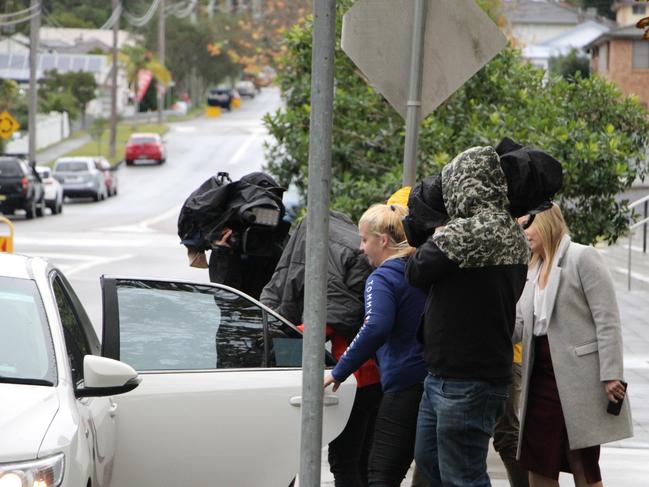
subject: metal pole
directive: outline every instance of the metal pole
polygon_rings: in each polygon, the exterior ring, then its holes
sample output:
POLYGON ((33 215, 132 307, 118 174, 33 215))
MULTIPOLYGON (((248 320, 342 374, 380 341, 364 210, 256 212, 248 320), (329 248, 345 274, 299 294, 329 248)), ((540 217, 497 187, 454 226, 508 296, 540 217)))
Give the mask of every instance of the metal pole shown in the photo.
POLYGON ((628 253, 628 280, 627 284, 628 290, 629 292, 631 289, 631 275, 632 271, 631 267, 632 263, 632 245, 633 229, 629 229, 630 234, 629 232, 628 253))
POLYGON ((28 109, 29 139, 28 137, 28 156, 30 164, 35 164, 36 160, 37 132, 37 124, 36 120, 38 87, 37 82, 38 55, 39 35, 42 8, 39 4, 39 0, 31 0, 29 5, 33 8, 38 5, 38 12, 30 21, 30 50, 29 54, 30 68, 29 88, 28 109))
POLYGON ((329 234, 329 198, 331 174, 331 150, 333 115, 334 60, 336 7, 336 0, 313 0, 313 15, 311 103, 308 178, 307 224, 304 319, 305 327, 303 350, 303 369, 301 414, 300 485, 304 487, 320 487, 323 405, 324 353, 326 315, 327 245, 329 234))
MULTIPOLYGON (((158 29, 158 59, 161 64, 165 66, 165 0, 160 0, 159 8, 158 29)), ((164 94, 162 85, 158 81, 157 86, 158 123, 163 124, 163 116, 164 94)))
MULTIPOLYGON (((646 253, 647 245, 647 223, 645 222, 643 226, 643 253, 646 253)), ((648 216, 648 210, 649 202, 645 200, 644 205, 644 219, 646 220, 648 216)))
MULTIPOLYGON (((109 143, 109 154, 110 158, 115 157, 116 153, 117 114, 117 91, 118 69, 118 44, 119 22, 120 16, 118 16, 113 25, 112 32, 112 59, 111 82, 111 111, 110 120, 109 143)), ((112 0, 112 4, 113 12, 120 7, 120 0, 112 0)))
POLYGON ((411 45, 410 76, 406 120, 406 133, 403 168, 403 186, 412 186, 416 178, 416 172, 418 141, 420 122, 424 46, 426 23, 428 0, 415 0, 413 26, 411 45))

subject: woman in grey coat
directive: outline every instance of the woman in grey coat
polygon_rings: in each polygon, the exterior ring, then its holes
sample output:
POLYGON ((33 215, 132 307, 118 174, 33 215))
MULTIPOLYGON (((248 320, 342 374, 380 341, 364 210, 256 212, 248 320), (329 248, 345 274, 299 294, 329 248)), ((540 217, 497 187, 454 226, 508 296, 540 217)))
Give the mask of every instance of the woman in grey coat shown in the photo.
POLYGON ((573 472, 576 486, 603 486, 598 464, 600 444, 633 436, 628 397, 624 402, 619 417, 606 413, 609 400, 616 402, 624 398, 622 343, 620 322, 612 281, 597 251, 593 248, 571 242, 561 211, 556 204, 549 209, 538 214, 531 226, 525 230, 532 253, 527 282, 517 307, 517 319, 514 341, 523 340, 523 377, 521 399, 521 416, 518 455, 522 467, 529 471, 531 487, 558 487, 559 471, 573 472))

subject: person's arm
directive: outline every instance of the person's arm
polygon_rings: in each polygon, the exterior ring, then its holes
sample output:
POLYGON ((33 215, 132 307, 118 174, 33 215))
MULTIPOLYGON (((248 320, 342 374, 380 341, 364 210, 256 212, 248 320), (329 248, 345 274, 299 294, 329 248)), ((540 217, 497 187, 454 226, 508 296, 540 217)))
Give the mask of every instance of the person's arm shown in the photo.
POLYGON ((368 280, 365 287, 365 319, 362 327, 333 370, 332 376, 336 382, 343 382, 347 377, 360 368, 362 364, 374 356, 376 352, 385 342, 394 326, 396 314, 396 298, 390 284, 379 274, 375 272, 368 280))
POLYGON ((512 344, 516 344, 522 341, 523 333, 523 327, 524 323, 523 318, 521 306, 519 301, 516 306, 516 318, 514 331, 512 337, 512 344))
MULTIPOLYGON (((621 327, 615 292, 612 279, 602 259, 597 250, 591 247, 586 247, 581 252, 577 264, 577 268, 580 280, 596 329, 600 369, 600 378, 603 383, 623 381, 623 351, 621 327)), ((612 392, 619 391, 621 384, 612 384, 611 387, 605 387, 608 394, 610 388, 612 392)))
POLYGON ((418 247, 414 254, 410 258, 407 264, 405 273, 407 281, 413 286, 423 289, 427 291, 434 282, 449 272, 458 268, 458 264, 447 257, 439 248, 430 237, 425 243, 418 247))

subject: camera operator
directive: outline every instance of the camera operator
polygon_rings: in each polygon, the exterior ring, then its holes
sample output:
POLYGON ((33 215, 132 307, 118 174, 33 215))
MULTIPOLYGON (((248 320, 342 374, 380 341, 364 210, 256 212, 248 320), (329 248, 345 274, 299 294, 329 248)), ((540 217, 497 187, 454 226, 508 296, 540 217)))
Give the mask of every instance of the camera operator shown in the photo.
POLYGON ((189 249, 190 265, 209 268, 210 281, 227 285, 240 290, 258 300, 263 287, 270 279, 284 247, 290 224, 284 221, 285 209, 282 200, 284 189, 278 186, 273 177, 261 172, 255 172, 242 177, 239 181, 232 182, 227 173, 221 173, 205 182, 187 198, 179 216, 178 233, 182 242, 189 249), (204 256, 205 250, 212 250, 208 265, 204 256))

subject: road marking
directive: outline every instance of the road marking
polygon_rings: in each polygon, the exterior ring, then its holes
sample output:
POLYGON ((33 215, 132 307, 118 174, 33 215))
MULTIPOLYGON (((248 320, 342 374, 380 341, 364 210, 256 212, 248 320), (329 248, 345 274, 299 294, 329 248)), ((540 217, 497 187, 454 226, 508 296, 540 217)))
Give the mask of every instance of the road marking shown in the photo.
POLYGON ((169 218, 178 216, 183 205, 178 205, 173 207, 161 214, 151 218, 143 220, 135 224, 101 228, 100 231, 133 233, 152 233, 157 231, 149 227, 169 218))
MULTIPOLYGON (((649 277, 643 275, 635 272, 631 272, 631 277, 642 282, 649 283, 649 277)), ((628 270, 627 268, 619 267, 615 267, 612 269, 621 274, 628 275, 628 270)))
POLYGON ((196 131, 196 127, 194 126, 177 126, 173 128, 173 131, 178 132, 184 133, 188 133, 196 131))
POLYGON ((259 135, 250 135, 244 142, 233 156, 228 162, 227 165, 231 166, 236 164, 241 158, 249 148, 253 141, 257 140, 259 135))
POLYGON ((86 269, 100 265, 104 264, 111 263, 123 260, 127 260, 135 257, 135 254, 125 254, 120 256, 112 257, 102 257, 96 258, 91 261, 80 264, 67 270, 66 275, 69 276, 86 269))
POLYGON ((58 239, 52 238, 44 239, 25 237, 20 237, 15 240, 15 248, 19 248, 19 252, 21 246, 32 246, 37 248, 46 247, 102 248, 141 248, 154 245, 158 247, 162 245, 169 246, 178 246, 179 242, 178 237, 159 234, 147 239, 123 239, 118 241, 110 240, 106 237, 88 238, 62 238, 58 239))

